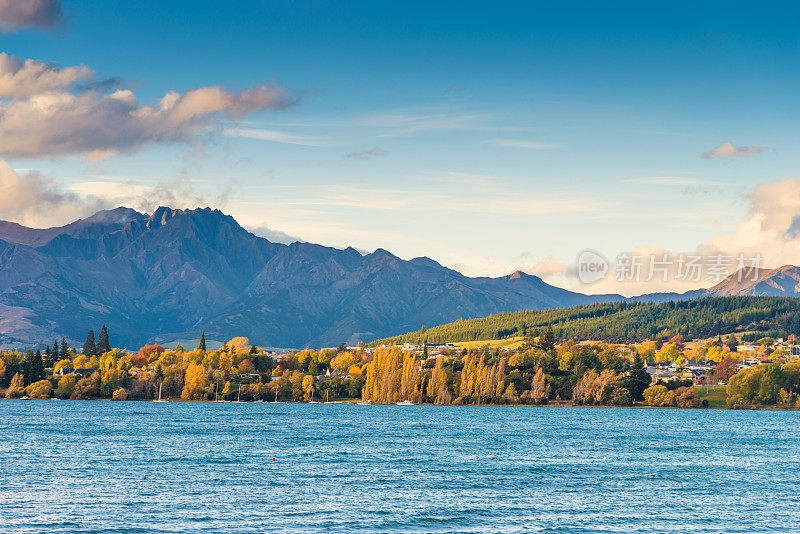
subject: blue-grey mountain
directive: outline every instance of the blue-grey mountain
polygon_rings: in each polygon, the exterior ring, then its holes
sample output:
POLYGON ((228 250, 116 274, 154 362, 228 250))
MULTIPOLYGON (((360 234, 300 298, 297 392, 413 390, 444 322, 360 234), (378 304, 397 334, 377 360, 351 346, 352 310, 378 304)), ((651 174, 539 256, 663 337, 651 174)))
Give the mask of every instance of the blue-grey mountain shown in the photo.
MULTIPOLYGON (((352 248, 338 249, 298 241, 289 245, 270 242, 243 229, 233 218, 213 209, 178 210, 162 207, 149 216, 127 208, 108 210, 58 228, 35 229, 0 221, 0 331, 6 342, 47 343, 62 336, 80 342, 88 329, 107 323, 115 345, 134 347, 146 342, 196 339, 202 329, 209 339, 223 340, 243 334, 259 345, 278 347, 329 346, 344 342, 367 341, 464 318, 474 318, 505 311, 552 308, 623 299, 618 295, 586 295, 551 286, 537 277, 519 272, 500 278, 470 278, 425 257, 405 261, 382 249, 364 255, 352 248)), ((796 291, 797 272, 792 275, 782 272, 781 277, 792 276, 795 283, 770 284, 768 277, 745 291, 796 291)), ((733 295, 737 288, 725 286, 725 292, 733 295)), ((663 298, 687 298, 678 294, 663 298)))

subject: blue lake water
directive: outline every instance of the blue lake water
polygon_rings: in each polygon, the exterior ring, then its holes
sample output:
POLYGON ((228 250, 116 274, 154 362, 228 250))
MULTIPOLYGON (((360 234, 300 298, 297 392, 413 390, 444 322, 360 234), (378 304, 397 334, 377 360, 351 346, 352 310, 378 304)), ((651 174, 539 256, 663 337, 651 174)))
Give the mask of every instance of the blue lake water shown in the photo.
POLYGON ((4 401, 0 403, 0 523, 2 532, 136 533, 164 532, 800 532, 800 412, 765 411, 597 409, 189 403, 4 401))

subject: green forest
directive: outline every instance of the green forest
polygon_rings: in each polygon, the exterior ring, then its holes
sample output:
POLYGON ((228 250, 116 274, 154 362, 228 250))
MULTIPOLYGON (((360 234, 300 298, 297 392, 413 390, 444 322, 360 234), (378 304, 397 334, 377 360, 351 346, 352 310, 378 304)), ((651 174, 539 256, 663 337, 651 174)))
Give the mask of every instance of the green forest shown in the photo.
POLYGON ((714 297, 656 304, 630 302, 608 303, 538 311, 530 310, 497 314, 482 318, 463 320, 430 328, 423 327, 417 331, 374 341, 373 346, 395 343, 433 344, 500 339, 517 336, 536 337, 545 327, 552 326, 558 339, 599 340, 615 343, 627 343, 670 338, 678 334, 687 339, 712 337, 733 332, 754 331, 774 337, 781 337, 792 332, 800 332, 800 299, 784 297, 738 297, 714 297))

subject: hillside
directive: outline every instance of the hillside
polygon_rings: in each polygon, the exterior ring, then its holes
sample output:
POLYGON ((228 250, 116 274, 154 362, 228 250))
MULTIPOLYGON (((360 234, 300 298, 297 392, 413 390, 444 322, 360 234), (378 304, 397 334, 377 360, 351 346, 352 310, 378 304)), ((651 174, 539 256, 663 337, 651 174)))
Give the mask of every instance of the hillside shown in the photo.
POLYGON ((655 304, 631 302, 607 303, 552 310, 538 311, 532 310, 498 314, 478 319, 463 320, 376 341, 375 345, 387 343, 427 343, 431 344, 500 339, 523 335, 534 335, 543 328, 551 324, 560 338, 604 340, 619 342, 632 342, 671 336, 680 333, 686 338, 714 336, 742 330, 785 331, 800 332, 800 299, 783 297, 759 297, 737 296, 733 297, 712 297, 655 304))

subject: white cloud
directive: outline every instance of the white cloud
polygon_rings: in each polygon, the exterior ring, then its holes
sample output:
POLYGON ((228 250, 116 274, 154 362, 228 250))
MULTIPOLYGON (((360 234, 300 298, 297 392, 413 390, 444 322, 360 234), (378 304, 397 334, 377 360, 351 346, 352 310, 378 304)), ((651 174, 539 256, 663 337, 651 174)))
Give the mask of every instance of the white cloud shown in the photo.
POLYGON ((216 195, 206 195, 197 191, 192 182, 183 178, 162 182, 155 185, 144 185, 131 181, 98 180, 78 182, 72 185, 70 191, 83 198, 92 198, 97 199, 107 206, 127 206, 142 212, 151 212, 160 206, 169 206, 175 208, 189 208, 211 206, 222 208, 227 204, 228 188, 224 189, 216 195))
POLYGON ((8 220, 32 227, 44 227, 60 225, 111 206, 101 199, 91 196, 82 196, 73 192, 65 191, 52 181, 35 172, 30 172, 23 176, 10 167, 7 162, 0 160, 0 219, 8 220))
POLYGON ((28 27, 37 27, 43 29, 51 29, 60 23, 63 19, 63 12, 59 0, 0 0, 0 31, 13 31, 28 27))
POLYGON ((495 139, 488 141, 488 143, 497 146, 523 149, 526 150, 553 150, 563 147, 560 145, 529 140, 511 139, 495 139))
POLYGON ((751 204, 749 218, 738 224, 734 233, 718 236, 701 246, 702 251, 720 251, 733 255, 741 253, 750 256, 760 254, 764 259, 765 266, 776 267, 786 264, 800 265, 800 178, 783 178, 760 185, 747 197, 751 204))
POLYGON ((92 72, 84 67, 62 68, 37 62, 20 63, 9 56, 3 56, 5 78, 1 78, 2 95, 13 99, 0 100, 0 156, 21 158, 47 158, 81 154, 95 160, 120 152, 132 152, 152 143, 184 142, 194 137, 205 128, 227 118, 240 118, 263 109, 281 109, 294 103, 294 99, 282 88, 272 84, 260 85, 238 92, 228 91, 219 86, 202 87, 181 93, 170 91, 152 105, 141 105, 131 90, 123 89, 108 93, 99 90, 77 91, 69 87, 74 81, 90 78, 92 72))
POLYGON ((58 66, 31 59, 20 60, 4 52, 0 54, 0 98, 24 98, 38 93, 69 88, 75 81, 91 79, 94 74, 88 67, 81 66, 62 68, 58 66))
POLYGON ((700 155, 704 159, 712 159, 720 157, 739 158, 748 157, 760 154, 765 150, 763 146, 737 147, 728 141, 700 155))
POLYGON ((303 241, 299 238, 288 234, 279 230, 274 229, 267 225, 262 225, 258 226, 248 226, 247 229, 253 234, 266 239, 274 243, 290 244, 299 241, 303 241))

